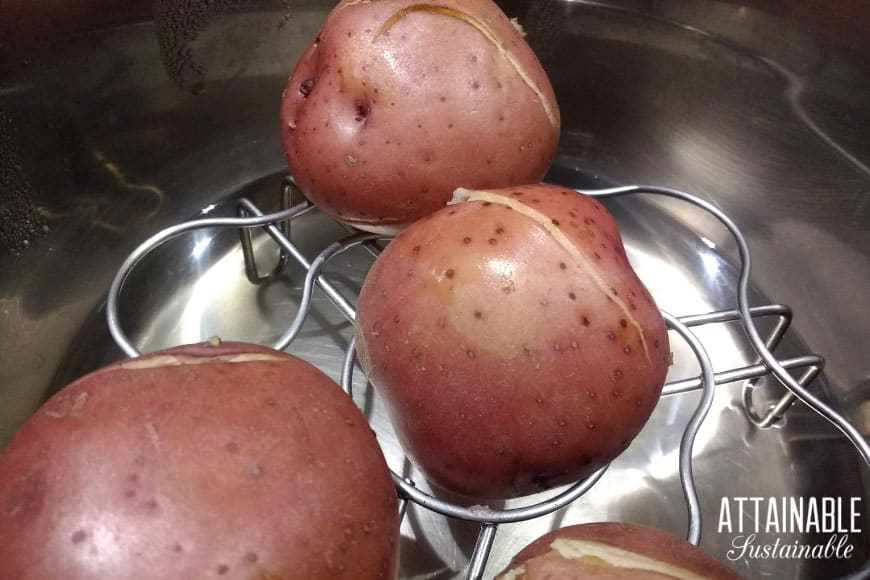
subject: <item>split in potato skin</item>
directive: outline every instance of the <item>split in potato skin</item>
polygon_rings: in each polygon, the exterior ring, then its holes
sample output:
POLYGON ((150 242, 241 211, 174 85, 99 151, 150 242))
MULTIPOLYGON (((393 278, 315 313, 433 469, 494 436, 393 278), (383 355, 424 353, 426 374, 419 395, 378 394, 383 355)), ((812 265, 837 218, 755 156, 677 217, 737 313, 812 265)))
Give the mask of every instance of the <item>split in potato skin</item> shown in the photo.
POLYGON ((643 427, 657 403, 670 360, 666 327, 657 306, 629 266, 614 220, 596 200, 556 186, 534 185, 466 194, 470 200, 452 205, 411 225, 388 246, 370 270, 358 300, 356 336, 360 363, 386 402, 397 433, 410 457, 437 486, 477 499, 498 499, 525 495, 582 479, 620 454, 643 427))
POLYGON ((549 532, 528 545, 515 556, 505 570, 495 576, 495 580, 545 580, 552 578, 573 580, 740 580, 740 576, 724 565, 683 539, 653 527, 634 523, 599 522, 569 526, 549 532))
POLYGON ((347 3, 334 10, 300 60, 287 85, 281 107, 281 134, 290 172, 311 201, 330 216, 364 230, 394 234, 420 218, 444 207, 456 187, 493 188, 539 181, 550 166, 559 137, 559 111, 551 85, 542 66, 510 20, 489 0, 420 4, 398 0, 383 0, 371 3, 347 3))
POLYGON ((182 346, 116 363, 77 380, 50 399, 25 424, 0 457, 0 577, 27 580, 33 578, 162 580, 166 578, 243 577, 278 577, 287 579, 392 578, 396 574, 399 533, 397 497, 387 464, 366 419, 338 385, 314 367, 290 355, 260 346, 227 341, 182 346))

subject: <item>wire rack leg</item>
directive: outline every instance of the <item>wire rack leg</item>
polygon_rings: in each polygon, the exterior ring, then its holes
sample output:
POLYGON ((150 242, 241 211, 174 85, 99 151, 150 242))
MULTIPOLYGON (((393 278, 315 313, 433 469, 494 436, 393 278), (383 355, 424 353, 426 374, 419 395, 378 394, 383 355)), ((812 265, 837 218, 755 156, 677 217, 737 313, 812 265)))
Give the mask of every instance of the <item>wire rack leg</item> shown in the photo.
POLYGON ((483 576, 485 569, 492 547, 497 529, 497 525, 491 524, 483 524, 480 528, 480 532, 468 567, 467 580, 480 580, 483 576))
MULTIPOLYGON (((270 273, 265 275, 260 274, 253 248, 252 234, 250 229, 243 228, 238 231, 244 260, 246 277, 253 284, 263 284, 273 280, 284 271, 288 261, 289 255, 284 249, 279 247, 279 253, 278 262, 270 273)), ((284 210, 292 206, 294 198, 295 185, 289 177, 285 177, 281 189, 280 209, 284 210)), ((287 219, 276 223, 283 235, 289 240, 291 233, 291 220, 287 219)), ((237 215, 242 218, 250 216, 249 211, 240 203, 237 209, 237 215)))
MULTIPOLYGON (((778 400, 775 404, 771 405, 767 412, 760 415, 755 412, 755 405, 753 401, 753 394, 755 386, 755 381, 747 383, 744 387, 743 394, 744 409, 750 421, 760 428, 765 428, 781 424, 786 412, 798 398, 796 394, 789 391, 778 400)), ((821 365, 815 365, 806 369, 798 380, 798 384, 804 387, 808 385, 816 378, 823 368, 821 365)))

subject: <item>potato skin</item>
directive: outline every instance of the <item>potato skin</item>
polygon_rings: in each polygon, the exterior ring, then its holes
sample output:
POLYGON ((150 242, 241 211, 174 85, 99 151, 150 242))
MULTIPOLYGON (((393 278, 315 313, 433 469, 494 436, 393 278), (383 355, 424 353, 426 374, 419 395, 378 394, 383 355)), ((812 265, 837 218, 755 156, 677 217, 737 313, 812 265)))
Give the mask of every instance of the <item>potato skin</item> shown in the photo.
POLYGON ((225 342, 221 346, 189 345, 116 363, 77 380, 46 402, 24 425, 0 458, 0 578, 33 579, 243 579, 395 578, 398 537, 397 499, 389 472, 373 434, 361 413, 332 380, 314 367, 294 357, 263 347, 225 342), (253 354, 257 360, 229 363, 221 358, 253 354))
POLYGON ((727 567, 688 542, 671 534, 650 526, 632 523, 602 522, 570 526, 553 531, 539 538, 520 551, 500 574, 496 575, 496 580, 501 580, 504 575, 520 566, 524 567, 526 575, 519 577, 523 580, 545 580, 552 578, 567 580, 665 580, 674 577, 649 571, 641 571, 597 564, 562 557, 550 547, 554 540, 561 538, 599 542, 675 565, 711 580, 740 580, 740 576, 727 567))
POLYGON ((470 201, 453 205, 415 223, 400 234, 377 259, 365 280, 358 302, 356 334, 359 359, 370 380, 383 395, 404 448, 431 481, 462 495, 490 499, 524 495, 582 478, 616 457, 641 429, 657 403, 669 362, 669 344, 664 322, 650 295, 628 264, 616 224, 607 211, 594 199, 557 186, 533 185, 490 192, 494 195, 535 209, 547 220, 544 225, 501 203, 470 201), (552 228, 563 232, 589 266, 584 268, 551 234, 552 228), (595 285, 593 273, 607 286, 595 285), (643 329, 646 349, 637 329, 643 329))
POLYGON ((289 169, 304 193, 327 214, 363 229, 394 232, 418 218, 443 207, 456 187, 491 188, 540 181, 552 161, 559 135, 559 113, 552 87, 536 56, 507 17, 491 0, 443 0, 420 4, 405 0, 379 0, 371 2, 344 1, 329 15, 312 44, 301 57, 285 89, 281 109, 281 134, 289 169), (505 58, 483 32, 451 13, 457 11, 473 19, 501 44, 509 57, 505 58), (378 34, 391 17, 408 9, 384 34, 378 34))

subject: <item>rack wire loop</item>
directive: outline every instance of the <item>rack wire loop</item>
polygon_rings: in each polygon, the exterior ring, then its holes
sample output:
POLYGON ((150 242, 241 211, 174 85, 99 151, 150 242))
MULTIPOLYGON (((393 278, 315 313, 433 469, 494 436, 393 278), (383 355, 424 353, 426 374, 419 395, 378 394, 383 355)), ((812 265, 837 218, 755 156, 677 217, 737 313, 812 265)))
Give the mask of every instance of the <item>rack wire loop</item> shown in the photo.
POLYGON ((852 444, 866 465, 870 467, 870 444, 857 429, 835 410, 810 392, 787 371, 766 346, 755 325, 751 314, 748 297, 748 292, 751 267, 751 257, 747 241, 735 223, 721 210, 713 204, 694 195, 671 188, 652 186, 626 186, 620 187, 578 192, 600 197, 642 193, 659 195, 679 199, 693 204, 705 210, 716 218, 732 235, 737 244, 741 262, 736 299, 743 328, 759 357, 774 376, 799 399, 842 432, 852 444))
POLYGON ((119 300, 124 283, 132 271, 146 256, 166 242, 185 233, 199 229, 228 227, 239 228, 247 228, 267 226, 275 227, 274 223, 294 218, 309 210, 311 206, 306 202, 272 214, 264 214, 258 210, 251 217, 220 217, 196 219, 171 226, 154 234, 138 246, 123 262, 113 278, 108 291, 106 307, 107 326, 114 341, 127 356, 135 357, 141 354, 131 342, 121 326, 119 310, 119 300))
POLYGON ((687 540, 696 546, 700 543, 702 522, 700 504, 695 485, 692 460, 694 442, 704 420, 711 409, 715 392, 715 377, 709 356, 698 338, 677 318, 663 311, 663 316, 670 327, 678 332, 688 344, 697 358, 701 368, 702 397, 695 411, 691 417, 681 439, 679 455, 679 469, 684 498, 687 504, 689 525, 687 535, 687 540))

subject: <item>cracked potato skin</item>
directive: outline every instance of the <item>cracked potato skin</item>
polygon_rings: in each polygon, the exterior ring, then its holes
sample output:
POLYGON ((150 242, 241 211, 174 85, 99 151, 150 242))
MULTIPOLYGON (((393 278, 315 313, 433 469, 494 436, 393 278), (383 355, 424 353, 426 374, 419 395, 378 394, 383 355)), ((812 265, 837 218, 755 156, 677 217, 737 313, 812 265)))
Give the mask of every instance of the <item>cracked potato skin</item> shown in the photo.
POLYGON ((447 204, 455 187, 488 188, 540 181, 552 161, 559 135, 559 113, 552 87, 538 59, 512 23, 491 0, 446 0, 420 4, 405 0, 379 0, 372 2, 343 2, 332 11, 291 75, 281 104, 281 135, 289 170, 302 190, 325 213, 362 229, 393 232, 447 204))
POLYGON ((475 498, 494 499, 528 494, 585 477, 621 453, 644 425, 657 402, 669 364, 670 351, 665 324, 651 296, 630 267, 614 220, 597 200, 557 186, 535 185, 492 191, 490 201, 468 201, 447 207, 405 229, 382 253, 369 272, 359 296, 356 331, 359 359, 370 380, 386 400, 393 424, 408 454, 429 480, 449 490, 475 498), (582 256, 572 255, 553 237, 557 229, 582 256), (498 199, 537 211, 541 224, 498 199))
POLYGON ((550 548, 555 540, 571 541, 576 540, 603 544, 679 567, 695 575, 711 580, 741 580, 739 575, 726 566, 687 541, 662 530, 646 525, 624 522, 597 522, 564 527, 545 534, 521 550, 501 573, 495 576, 495 580, 547 580, 556 578, 563 580, 673 580, 673 576, 629 567, 625 568, 596 562, 566 558, 550 548), (509 572, 515 572, 512 579, 509 572))
POLYGON ((21 580, 53 578, 133 580, 270 579, 395 578, 398 537, 397 501, 393 483, 373 433, 356 406, 332 380, 311 365, 281 352, 253 345, 226 342, 214 347, 207 343, 178 347, 115 363, 79 379, 51 398, 25 423, 0 458, 0 577, 21 580), (244 363, 225 360, 238 356, 255 358, 244 363))

